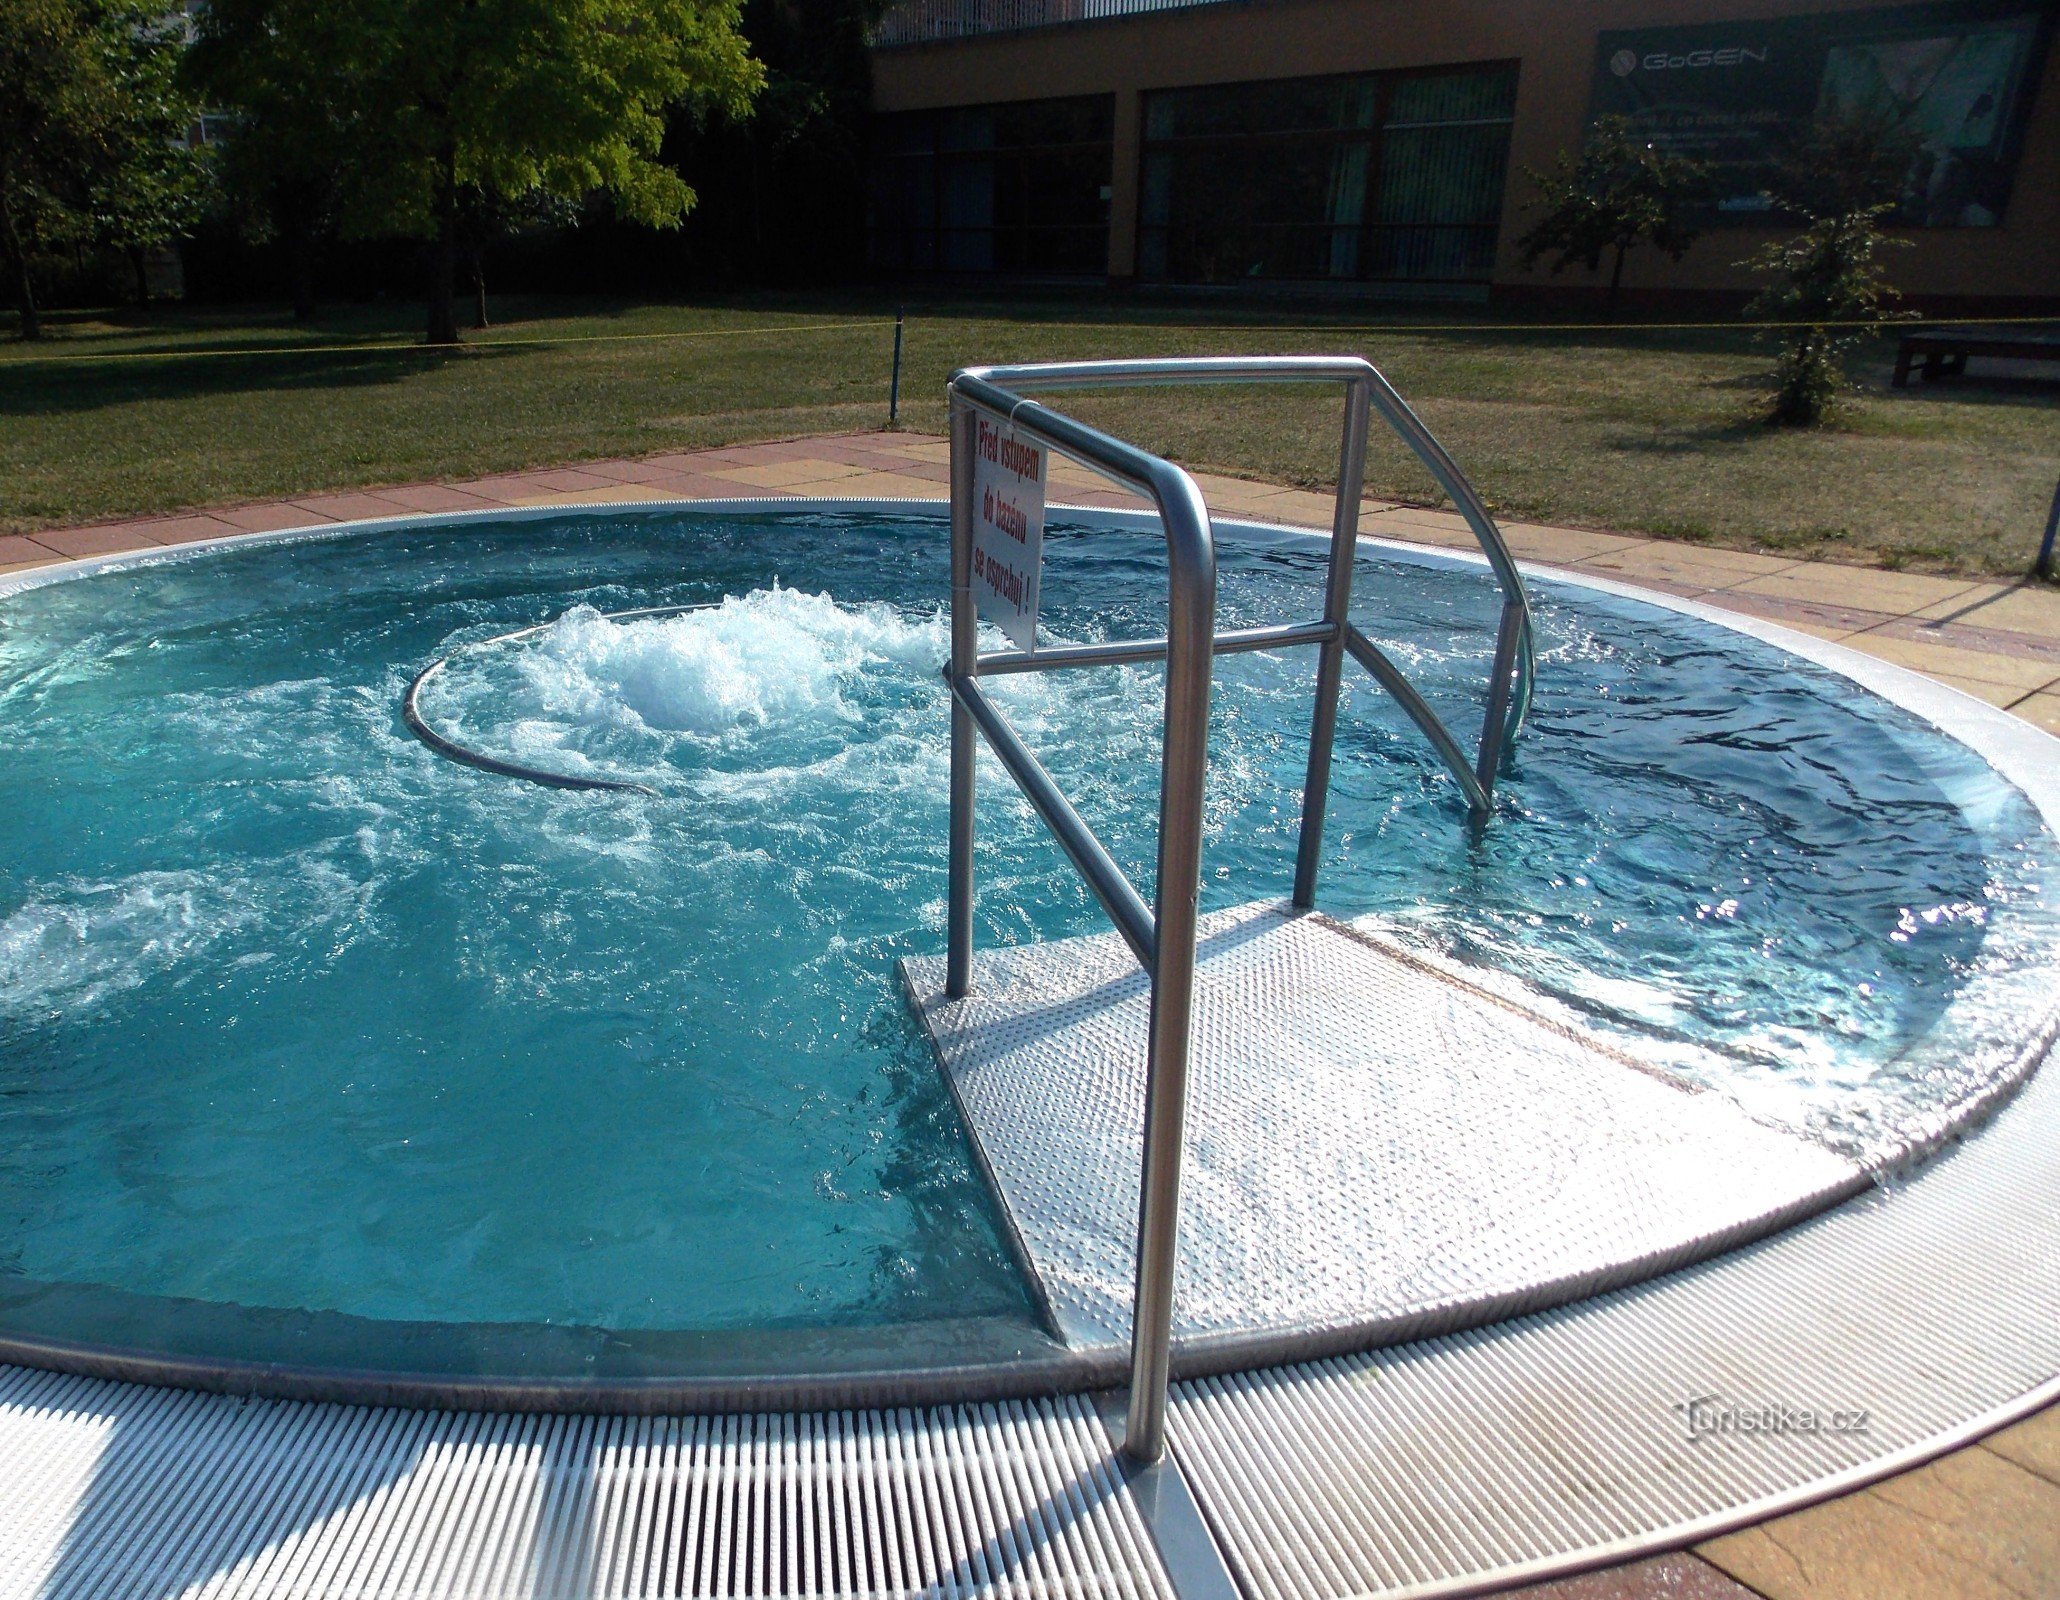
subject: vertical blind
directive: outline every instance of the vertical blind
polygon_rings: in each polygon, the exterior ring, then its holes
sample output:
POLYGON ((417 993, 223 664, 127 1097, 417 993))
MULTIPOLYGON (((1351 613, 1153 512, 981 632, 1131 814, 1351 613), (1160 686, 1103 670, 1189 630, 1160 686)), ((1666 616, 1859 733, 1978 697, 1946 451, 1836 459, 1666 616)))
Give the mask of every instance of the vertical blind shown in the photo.
POLYGON ((1150 281, 1225 283, 1248 279, 1405 280, 1460 283, 1484 281, 1493 267, 1517 77, 1513 63, 1478 68, 1277 81, 1157 92, 1146 97, 1139 274, 1150 281))
POLYGON ((1071 275, 1106 272, 1114 98, 1102 95, 886 115, 876 118, 872 132, 870 253, 875 266, 899 270, 1071 275))

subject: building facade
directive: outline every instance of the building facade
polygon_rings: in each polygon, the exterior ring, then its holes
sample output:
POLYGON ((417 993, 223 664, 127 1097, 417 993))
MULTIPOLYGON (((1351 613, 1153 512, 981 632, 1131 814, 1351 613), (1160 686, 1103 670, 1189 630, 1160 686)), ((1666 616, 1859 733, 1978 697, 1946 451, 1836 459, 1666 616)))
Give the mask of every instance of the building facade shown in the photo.
POLYGON ((1799 0, 1397 0, 908 0, 884 22, 875 47, 871 258, 883 271, 1086 278, 1143 284, 1309 288, 1397 297, 1504 299, 1601 292, 1589 273, 1523 269, 1514 242, 1528 225, 1533 188, 1526 174, 1579 147, 1594 116, 1624 114, 1646 138, 1704 161, 1714 179, 1700 211, 1701 237, 1678 263, 1648 248, 1630 256, 1626 292, 1653 300, 1739 295, 1752 283, 1739 261, 1792 228, 1766 196, 1776 166, 1805 130, 1826 118, 1887 129, 1901 175, 1891 276, 1921 304, 1994 313, 2060 309, 2060 71, 2052 0, 1962 0, 1890 6, 1799 0))

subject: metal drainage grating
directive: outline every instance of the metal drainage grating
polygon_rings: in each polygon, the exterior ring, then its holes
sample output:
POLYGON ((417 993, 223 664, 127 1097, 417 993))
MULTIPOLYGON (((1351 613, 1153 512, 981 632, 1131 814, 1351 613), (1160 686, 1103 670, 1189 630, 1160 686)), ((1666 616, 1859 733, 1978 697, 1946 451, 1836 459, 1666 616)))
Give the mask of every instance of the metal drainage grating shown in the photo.
POLYGON ((221 1600, 282 1596, 427 1597, 709 1597, 1077 1597, 1081 1600, 1170 1600, 1171 1593, 1091 1405, 1083 1398, 927 1410, 662 1418, 433 1413, 237 1400, 14 1369, 0 1370, 0 1595, 56 1600, 190 1596, 221 1600))

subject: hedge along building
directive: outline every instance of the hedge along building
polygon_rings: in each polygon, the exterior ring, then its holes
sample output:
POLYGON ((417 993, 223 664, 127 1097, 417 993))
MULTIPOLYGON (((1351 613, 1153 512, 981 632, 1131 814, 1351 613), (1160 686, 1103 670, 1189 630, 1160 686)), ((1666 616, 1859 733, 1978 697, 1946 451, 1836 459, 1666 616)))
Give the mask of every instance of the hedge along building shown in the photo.
POLYGON ((1341 288, 1364 293, 1481 299, 1598 292, 1602 278, 1521 267, 1515 242, 1529 224, 1532 187, 1522 174, 1578 147, 1593 116, 1621 111, 1654 140, 1709 162, 1717 176, 1699 240, 1678 264, 1647 248, 1631 255, 1626 290, 1657 300, 1743 293, 1752 280, 1737 264, 1765 239, 1790 231, 1764 195, 1774 159, 1820 113, 1896 119, 1915 142, 1893 228, 1912 244, 1889 258, 1893 279, 1922 305, 1987 313, 2060 310, 2060 50, 2050 49, 2056 0, 1958 0, 1922 5, 1832 7, 1812 0, 1172 0, 903 0, 876 33, 870 251, 883 271, 1105 277, 1117 283, 1341 288))

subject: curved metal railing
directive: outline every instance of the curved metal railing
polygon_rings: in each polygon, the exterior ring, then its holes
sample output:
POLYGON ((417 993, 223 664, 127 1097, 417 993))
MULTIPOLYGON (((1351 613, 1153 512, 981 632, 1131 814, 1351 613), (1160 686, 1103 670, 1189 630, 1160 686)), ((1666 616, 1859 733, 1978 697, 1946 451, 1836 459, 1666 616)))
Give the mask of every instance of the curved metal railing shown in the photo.
MULTIPOLYGON (((543 786, 570 790, 631 792, 655 797, 659 791, 634 780, 569 774, 523 764, 474 749, 438 731, 428 720, 420 705, 423 690, 458 655, 526 640, 542 633, 561 619, 549 621, 468 643, 433 660, 413 677, 404 693, 401 706, 402 721, 410 733, 438 755, 459 764, 543 786)), ((605 621, 676 615, 712 608, 718 602, 701 602, 692 604, 637 608, 600 614, 605 621)))
POLYGON ((951 378, 951 804, 947 996, 963 997, 971 987, 975 729, 984 736, 1101 904, 1151 979, 1140 1214, 1125 1451, 1147 1465, 1163 1454, 1194 971, 1209 700, 1215 654, 1314 643, 1320 652, 1293 903, 1313 907, 1344 658, 1348 654, 1375 675, 1411 716, 1460 785, 1475 816, 1488 814, 1496 774, 1525 717, 1534 667, 1529 602, 1519 573, 1488 511, 1449 455, 1373 365, 1358 357, 1258 357, 1075 362, 962 369, 951 378), (1216 569, 1210 515, 1194 480, 1178 466, 1024 397, 1031 391, 1154 384, 1335 381, 1346 387, 1337 500, 1322 619, 1218 634, 1215 627, 1216 569), (1154 501, 1169 558, 1169 624, 1166 638, 980 654, 972 576, 975 429, 982 414, 1154 501), (1397 666, 1348 619, 1367 437, 1375 410, 1409 446, 1459 507, 1481 545, 1503 596, 1486 712, 1473 760, 1397 666), (1151 909, 981 687, 981 675, 1161 659, 1167 663, 1156 900, 1151 909))

